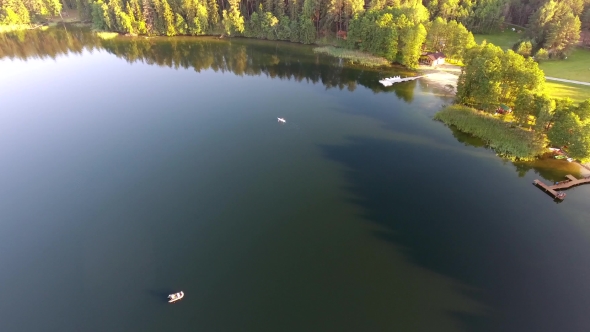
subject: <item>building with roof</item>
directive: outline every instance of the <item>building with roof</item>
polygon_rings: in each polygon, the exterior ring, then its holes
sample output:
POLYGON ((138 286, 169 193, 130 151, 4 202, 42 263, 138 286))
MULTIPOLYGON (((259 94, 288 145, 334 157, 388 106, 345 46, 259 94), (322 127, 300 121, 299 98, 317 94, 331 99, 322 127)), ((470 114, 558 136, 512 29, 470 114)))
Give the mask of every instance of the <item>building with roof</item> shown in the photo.
POLYGON ((434 67, 445 63, 446 56, 441 52, 427 52, 422 54, 420 58, 420 63, 422 64, 429 65, 434 67))

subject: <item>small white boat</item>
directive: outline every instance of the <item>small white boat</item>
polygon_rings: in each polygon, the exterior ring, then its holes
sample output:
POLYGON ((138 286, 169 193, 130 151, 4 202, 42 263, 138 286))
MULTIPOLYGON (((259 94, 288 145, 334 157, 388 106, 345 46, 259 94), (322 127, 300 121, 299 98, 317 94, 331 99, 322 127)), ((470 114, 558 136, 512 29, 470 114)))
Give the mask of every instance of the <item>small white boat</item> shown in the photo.
POLYGON ((279 118, 281 117, 277 118, 278 120, 279 121, 277 122, 286 123, 286 120, 283 118, 279 118))
POLYGON ((180 292, 172 294, 171 293, 168 297, 169 301, 167 302, 172 303, 180 300, 184 297, 184 293, 185 292, 181 291, 180 292))

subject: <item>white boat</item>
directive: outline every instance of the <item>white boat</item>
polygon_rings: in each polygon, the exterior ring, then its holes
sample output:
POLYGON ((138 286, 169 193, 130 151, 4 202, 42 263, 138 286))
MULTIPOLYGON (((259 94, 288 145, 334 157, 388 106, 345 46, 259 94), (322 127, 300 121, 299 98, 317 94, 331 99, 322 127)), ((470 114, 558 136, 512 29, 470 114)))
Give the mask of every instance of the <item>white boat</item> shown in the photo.
POLYGON ((169 301, 167 302, 172 303, 180 300, 184 297, 184 293, 185 292, 181 291, 180 292, 172 294, 171 293, 168 297, 169 301))
POLYGON ((286 120, 283 118, 279 118, 281 117, 277 118, 278 120, 279 121, 277 122, 286 123, 286 120))

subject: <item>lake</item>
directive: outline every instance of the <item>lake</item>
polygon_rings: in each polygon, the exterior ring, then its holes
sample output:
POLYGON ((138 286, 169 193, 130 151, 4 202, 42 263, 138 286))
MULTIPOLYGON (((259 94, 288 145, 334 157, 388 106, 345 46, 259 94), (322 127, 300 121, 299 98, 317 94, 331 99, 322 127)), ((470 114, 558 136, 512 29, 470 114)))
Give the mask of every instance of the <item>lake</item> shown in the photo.
POLYGON ((311 46, 241 39, 191 38, 149 38, 99 40, 86 29, 67 26, 0 36, 0 331, 521 331, 588 331, 590 327, 590 186, 573 187, 560 205, 531 184, 535 178, 551 183, 577 171, 570 163, 554 161, 516 164, 501 159, 476 140, 431 119, 451 99, 444 90, 420 80, 382 88, 379 78, 413 74, 400 68, 381 70, 351 66, 340 60, 313 53, 311 46), (187 294, 182 301, 168 305, 166 295, 182 290, 187 294))

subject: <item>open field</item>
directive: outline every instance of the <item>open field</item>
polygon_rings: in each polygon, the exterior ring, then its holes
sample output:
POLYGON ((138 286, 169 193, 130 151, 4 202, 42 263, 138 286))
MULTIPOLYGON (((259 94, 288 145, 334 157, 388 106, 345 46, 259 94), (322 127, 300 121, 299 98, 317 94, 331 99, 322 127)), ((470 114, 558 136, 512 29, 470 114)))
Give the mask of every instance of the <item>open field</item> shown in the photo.
POLYGON ((512 31, 512 30, 507 29, 503 32, 499 32, 491 34, 474 34, 475 41, 480 44, 485 40, 488 42, 500 47, 504 50, 511 49, 514 44, 519 40, 522 35, 512 31))
POLYGON ((551 97, 560 98, 564 98, 568 97, 577 102, 590 98, 590 86, 574 84, 566 83, 551 81, 546 81, 547 92, 551 97))
POLYGON ((544 71, 546 76, 568 79, 586 82, 590 82, 590 50, 577 47, 567 59, 563 60, 545 61, 540 63, 539 67, 544 71))

